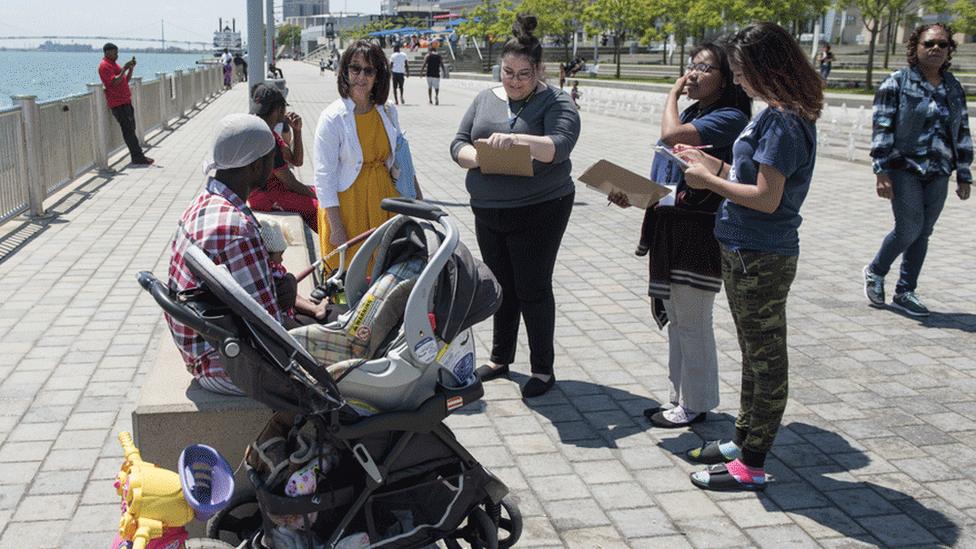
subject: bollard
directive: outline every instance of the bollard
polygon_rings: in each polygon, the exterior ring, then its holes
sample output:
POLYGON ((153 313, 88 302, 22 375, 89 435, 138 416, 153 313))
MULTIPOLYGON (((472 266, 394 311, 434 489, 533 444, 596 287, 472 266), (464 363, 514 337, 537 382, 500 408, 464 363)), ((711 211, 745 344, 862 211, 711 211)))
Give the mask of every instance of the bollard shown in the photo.
POLYGON ((142 147, 146 147, 147 143, 145 139, 145 129, 144 116, 142 110, 144 104, 142 94, 142 77, 133 77, 130 81, 131 86, 132 100, 136 127, 135 132, 139 143, 142 147))
POLYGON ((29 211, 32 217, 42 216, 44 212, 43 202, 45 197, 45 189, 43 183, 40 162, 41 147, 39 122, 40 113, 36 101, 36 96, 30 95, 12 96, 13 102, 21 107, 23 142, 25 146, 25 153, 29 211))
POLYGON ((169 82, 164 72, 158 72, 156 75, 159 81, 160 108, 161 126, 164 131, 170 129, 169 121, 168 106, 170 99, 170 91, 169 82))
POLYGON ((108 137, 109 133, 108 126, 109 111, 107 105, 103 87, 101 83, 92 83, 88 85, 89 90, 92 94, 92 117, 94 162, 96 167, 101 171, 106 171, 109 169, 108 158, 108 137))

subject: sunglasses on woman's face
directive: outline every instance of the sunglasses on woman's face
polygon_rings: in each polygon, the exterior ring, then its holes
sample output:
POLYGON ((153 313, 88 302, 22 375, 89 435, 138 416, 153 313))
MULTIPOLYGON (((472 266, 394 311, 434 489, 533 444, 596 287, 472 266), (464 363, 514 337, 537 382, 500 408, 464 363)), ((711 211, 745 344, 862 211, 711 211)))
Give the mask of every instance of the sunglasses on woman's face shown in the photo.
POLYGON ((351 64, 348 68, 349 75, 356 76, 362 74, 367 77, 372 77, 376 74, 376 70, 372 67, 364 67, 355 64, 351 64))
POLYGON ((923 46, 928 49, 932 49, 933 47, 937 46, 942 49, 948 49, 949 45, 948 41, 942 40, 927 40, 922 42, 923 46))

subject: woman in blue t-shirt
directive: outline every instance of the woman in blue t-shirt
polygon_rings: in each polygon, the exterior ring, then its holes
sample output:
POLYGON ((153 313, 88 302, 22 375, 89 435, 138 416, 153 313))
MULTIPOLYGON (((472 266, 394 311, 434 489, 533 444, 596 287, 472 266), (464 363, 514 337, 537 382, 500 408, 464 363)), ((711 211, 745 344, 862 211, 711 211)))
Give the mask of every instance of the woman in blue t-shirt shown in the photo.
POLYGON ((759 490, 765 487, 764 459, 772 446, 787 403, 788 377, 786 302, 796 270, 799 247, 797 230, 801 221, 799 211, 809 189, 816 156, 816 123, 823 106, 823 82, 791 35, 774 23, 761 23, 744 28, 731 39, 728 50, 735 79, 751 97, 762 99, 769 105, 743 131, 734 144, 732 164, 690 148, 678 153, 692 165, 684 174, 689 187, 707 189, 725 197, 716 219, 715 235, 721 247, 722 275, 742 354, 742 388, 733 441, 710 442, 687 453, 690 460, 713 465, 691 475, 691 482, 700 488, 720 490, 759 490))
MULTIPOLYGON (((723 198, 709 191, 688 188, 678 165, 663 155, 654 155, 651 171, 651 180, 673 187, 673 194, 646 210, 642 232, 642 241, 650 252, 648 293, 652 300, 652 311, 659 325, 668 324, 670 401, 673 406, 649 408, 643 412, 656 427, 677 428, 704 421, 707 412, 719 405, 718 365, 713 326, 713 303, 722 283, 719 248, 714 235, 715 213, 723 198)), ((686 73, 676 81, 668 96, 662 117, 660 146, 672 146, 678 143, 708 147, 717 158, 731 162, 733 142, 748 122, 751 114, 751 100, 734 81, 727 55, 719 45, 705 43, 694 49, 686 73), (696 102, 679 114, 677 101, 685 93, 696 102)), ((629 205, 624 195, 614 195, 610 199, 624 208, 629 205)))

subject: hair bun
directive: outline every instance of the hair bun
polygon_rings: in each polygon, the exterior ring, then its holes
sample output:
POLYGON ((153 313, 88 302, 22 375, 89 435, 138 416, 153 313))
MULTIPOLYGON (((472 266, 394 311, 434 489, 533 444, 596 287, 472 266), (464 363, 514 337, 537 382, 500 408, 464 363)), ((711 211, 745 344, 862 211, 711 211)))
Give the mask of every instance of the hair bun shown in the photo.
POLYGON ((520 13, 516 15, 516 19, 513 25, 513 34, 516 39, 525 44, 533 42, 538 40, 532 34, 538 26, 538 19, 533 15, 520 13))

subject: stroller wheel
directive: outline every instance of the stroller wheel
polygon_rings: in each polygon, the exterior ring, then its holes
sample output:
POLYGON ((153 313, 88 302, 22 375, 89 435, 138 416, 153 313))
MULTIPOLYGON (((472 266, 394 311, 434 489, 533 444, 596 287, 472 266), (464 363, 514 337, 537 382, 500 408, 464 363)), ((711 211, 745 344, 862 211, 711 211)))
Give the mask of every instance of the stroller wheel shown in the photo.
POLYGON ((500 505, 500 515, 498 519, 498 545, 499 549, 507 549, 513 546, 520 538, 522 531, 523 523, 521 513, 516 503, 512 500, 510 495, 506 495, 503 499, 500 505))
POLYGON ((498 549, 498 532, 491 518, 481 507, 475 507, 468 516, 466 524, 460 528, 450 537, 443 540, 448 549, 459 549, 463 546, 457 541, 462 538, 473 549, 498 549))
POLYGON ((234 495, 226 507, 214 515, 207 523, 206 534, 208 538, 227 542, 234 546, 249 538, 262 527, 262 517, 255 491, 249 488, 234 495))

